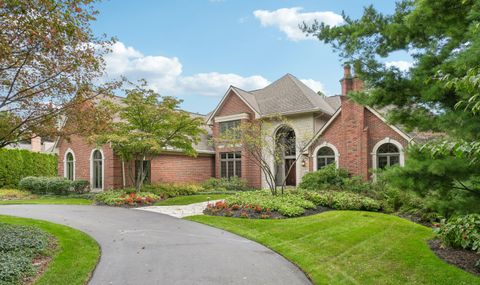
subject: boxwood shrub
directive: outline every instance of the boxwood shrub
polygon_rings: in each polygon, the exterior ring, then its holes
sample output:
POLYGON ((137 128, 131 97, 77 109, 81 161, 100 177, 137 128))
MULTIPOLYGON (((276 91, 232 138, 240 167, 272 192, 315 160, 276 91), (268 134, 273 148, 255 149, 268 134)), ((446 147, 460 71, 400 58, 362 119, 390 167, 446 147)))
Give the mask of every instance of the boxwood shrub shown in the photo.
POLYGON ((211 178, 202 183, 202 187, 207 191, 215 192, 236 191, 245 191, 250 190, 245 179, 243 179, 233 176, 235 177, 225 178, 211 178))
POLYGON ((341 191, 322 191, 318 192, 310 191, 302 191, 303 197, 319 206, 327 207, 339 210, 358 210, 373 211, 377 211, 381 210, 381 203, 378 201, 368 197, 362 195, 349 192, 341 191))
MULTIPOLYGON (((161 184, 144 185, 141 192, 146 192, 153 193, 164 198, 187 195, 193 195, 204 191, 204 188, 199 185, 193 184, 178 184, 165 183, 161 184)), ((127 192, 135 192, 134 188, 126 189, 127 192)))
POLYGON ((34 194, 50 194, 63 195, 71 193, 75 193, 80 194, 85 193, 89 191, 89 182, 84 180, 79 180, 73 181, 66 179, 62 177, 26 177, 19 181, 19 187, 20 189, 29 191, 34 194))

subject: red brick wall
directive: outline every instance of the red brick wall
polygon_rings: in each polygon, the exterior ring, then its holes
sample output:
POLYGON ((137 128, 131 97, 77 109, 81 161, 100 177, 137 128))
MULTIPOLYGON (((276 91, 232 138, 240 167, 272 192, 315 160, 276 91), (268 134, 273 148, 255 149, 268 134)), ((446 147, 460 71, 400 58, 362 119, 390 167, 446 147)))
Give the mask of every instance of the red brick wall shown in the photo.
POLYGON ((408 147, 408 141, 397 132, 391 128, 388 124, 385 123, 373 113, 366 109, 365 110, 365 115, 367 123, 369 129, 368 144, 368 167, 371 168, 373 166, 371 153, 373 152, 373 147, 380 141, 388 137, 397 141, 402 145, 404 149, 408 147))
POLYGON ((214 176, 214 160, 213 155, 198 155, 197 158, 179 154, 163 154, 156 157, 151 161, 151 181, 153 184, 158 183, 201 183, 214 176))
MULTIPOLYGON (((342 160, 342 156, 341 154, 345 153, 344 134, 341 117, 341 113, 336 118, 310 148, 310 154, 315 155, 313 152, 317 146, 323 143, 323 142, 327 142, 335 146, 340 154, 340 163, 342 160)), ((317 169, 313 169, 314 165, 313 160, 317 158, 311 156, 309 166, 309 171, 314 171, 317 169)))
MULTIPOLYGON (((340 155, 339 160, 339 167, 346 169, 353 175, 359 175, 367 179, 371 176, 368 169, 372 168, 372 157, 373 147, 380 141, 388 137, 397 141, 405 148, 408 146, 408 142, 397 132, 375 115, 367 109, 350 101, 346 98, 342 98, 342 109, 340 114, 330 125, 311 147, 310 152, 315 155, 313 152, 317 146, 325 142, 332 144, 336 147, 340 155)), ((313 160, 315 157, 310 158, 309 170, 314 172, 313 165, 313 160)))
POLYGON ((349 99, 345 96, 341 96, 341 110, 340 119, 342 123, 344 138, 343 137, 344 145, 344 151, 340 155, 339 166, 346 169, 352 174, 362 176, 368 179, 367 155, 368 145, 367 146, 368 129, 365 125, 365 116, 364 107, 357 104, 349 99))
MULTIPOLYGON (((250 120, 254 119, 255 116, 253 111, 232 91, 227 96, 223 103, 220 107, 216 114, 216 117, 246 113, 250 114, 250 120)), ((242 178, 247 180, 248 186, 256 188, 261 188, 261 171, 259 166, 249 157, 247 153, 242 152, 242 178)), ((226 148, 216 147, 215 164, 215 176, 220 179, 220 153, 225 152, 242 151, 242 147, 236 148, 226 148)), ((220 128, 218 123, 213 122, 213 138, 219 137, 220 128)), ((241 120, 245 122, 249 120, 241 120)))
MULTIPOLYGON (((94 145, 88 144, 84 138, 74 135, 69 140, 61 140, 59 143, 58 170, 58 176, 64 176, 64 161, 65 153, 69 148, 73 151, 75 159, 75 180, 83 179, 91 182, 90 171, 90 158, 92 150, 96 148, 94 145)), ((104 156, 104 189, 108 189, 117 188, 122 186, 122 180, 121 163, 118 158, 114 155, 112 149, 107 145, 105 145, 100 148, 103 152, 104 156)))
MULTIPOLYGON (((214 176, 214 160, 213 155, 199 155, 196 157, 191 157, 179 154, 165 154, 154 158, 152 161, 152 174, 151 179, 152 183, 168 182, 169 183, 200 183, 214 176)), ((64 140, 59 143, 58 170, 58 176, 64 176, 64 159, 65 153, 69 148, 74 151, 75 161, 75 179, 82 179, 91 181, 90 172, 90 155, 95 146, 88 144, 84 138, 77 136, 72 136, 70 141, 64 140)), ((105 157, 104 164, 104 189, 123 188, 123 176, 121 159, 114 155, 112 150, 107 144, 101 148, 105 157)), ((131 178, 126 165, 125 172, 126 185, 131 187, 131 178)))

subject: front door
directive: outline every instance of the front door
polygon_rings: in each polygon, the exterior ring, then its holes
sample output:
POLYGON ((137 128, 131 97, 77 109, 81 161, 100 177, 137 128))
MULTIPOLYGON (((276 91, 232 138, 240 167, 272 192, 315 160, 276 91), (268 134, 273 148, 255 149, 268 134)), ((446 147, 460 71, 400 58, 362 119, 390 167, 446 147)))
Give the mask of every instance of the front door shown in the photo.
POLYGON ((290 171, 287 176, 286 181, 286 185, 289 186, 296 186, 296 170, 295 159, 285 159, 285 173, 286 175, 290 168, 290 170, 290 171))

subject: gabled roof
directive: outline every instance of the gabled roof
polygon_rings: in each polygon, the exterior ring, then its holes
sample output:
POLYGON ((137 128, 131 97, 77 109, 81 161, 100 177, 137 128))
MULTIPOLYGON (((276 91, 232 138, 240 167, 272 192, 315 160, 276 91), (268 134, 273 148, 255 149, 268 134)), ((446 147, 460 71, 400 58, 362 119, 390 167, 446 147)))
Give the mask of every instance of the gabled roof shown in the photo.
POLYGON ((251 92, 255 97, 258 103, 262 116, 277 114, 281 115, 284 114, 298 113, 314 111, 320 111, 330 115, 334 113, 335 110, 325 101, 324 96, 319 95, 294 76, 290 74, 287 74, 263 89, 256 90, 251 92))
POLYGON ((232 86, 232 90, 233 88, 239 96, 245 101, 247 102, 247 105, 251 107, 255 112, 260 113, 260 109, 258 105, 257 101, 253 94, 237 87, 232 86))
MULTIPOLYGON (((382 115, 377 111, 371 107, 367 106, 364 107, 376 116, 396 132, 401 136, 409 143, 415 142, 412 136, 403 131, 399 128, 396 126, 389 123, 388 122, 383 115, 382 115)), ((341 112, 341 108, 338 108, 333 115, 329 119, 320 129, 308 143, 306 148, 310 147, 327 129, 336 119, 341 112)))
POLYGON ((206 119, 207 124, 212 124, 212 119, 213 119, 215 115, 221 107, 226 99, 232 92, 238 96, 246 105, 254 111, 256 117, 260 117, 260 114, 257 102, 256 101, 251 93, 243 90, 239 88, 232 86, 230 86, 215 109, 207 115, 207 121, 206 119))
POLYGON ((254 111, 257 117, 273 115, 285 115, 298 113, 317 112, 322 112, 331 116, 338 108, 337 104, 330 104, 325 96, 319 95, 294 76, 290 74, 287 74, 264 88, 251 91, 246 91, 240 88, 232 86, 228 89, 226 93, 216 108, 210 115, 208 120, 209 124, 218 110, 222 105, 227 96, 233 91, 237 95, 254 111))
POLYGON ((332 96, 326 96, 324 97, 326 102, 335 110, 337 110, 341 105, 341 95, 336 95, 332 96))

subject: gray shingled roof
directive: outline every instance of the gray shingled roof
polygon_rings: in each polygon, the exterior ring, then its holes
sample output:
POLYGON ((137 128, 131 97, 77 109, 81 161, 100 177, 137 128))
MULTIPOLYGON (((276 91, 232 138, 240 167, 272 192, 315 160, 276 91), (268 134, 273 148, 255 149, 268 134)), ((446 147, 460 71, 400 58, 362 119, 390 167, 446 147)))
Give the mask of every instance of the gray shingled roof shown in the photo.
MULTIPOLYGON (((200 153, 205 152, 213 152, 214 149, 209 140, 212 135, 212 129, 205 123, 202 127, 207 133, 200 135, 200 141, 196 144, 194 144, 194 148, 200 153)), ((122 106, 126 106, 124 102, 125 97, 118 96, 102 96, 97 98, 95 102, 99 102, 101 99, 105 99, 122 106)), ((205 122, 209 114, 205 115, 193 112, 185 111, 193 118, 202 118, 205 122)), ((117 113, 113 118, 113 122, 120 122, 121 120, 117 113)), ((174 150, 173 148, 168 150, 174 150)))
POLYGON ((341 100, 340 96, 342 95, 336 95, 332 96, 326 96, 324 97, 328 104, 335 110, 337 110, 341 105, 341 100))
POLYGON ((325 96, 319 95, 294 76, 290 74, 289 73, 262 89, 251 91, 246 91, 236 87, 233 87, 239 96, 241 96, 254 110, 262 116, 278 114, 279 115, 296 113, 320 111, 330 115, 337 109, 328 103, 325 96))
POLYGON ((261 113, 260 110, 259 106, 255 97, 253 93, 251 92, 246 91, 237 87, 232 86, 232 87, 250 106, 252 108, 258 113, 261 113))

